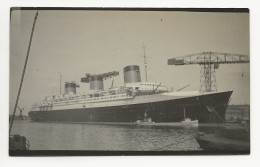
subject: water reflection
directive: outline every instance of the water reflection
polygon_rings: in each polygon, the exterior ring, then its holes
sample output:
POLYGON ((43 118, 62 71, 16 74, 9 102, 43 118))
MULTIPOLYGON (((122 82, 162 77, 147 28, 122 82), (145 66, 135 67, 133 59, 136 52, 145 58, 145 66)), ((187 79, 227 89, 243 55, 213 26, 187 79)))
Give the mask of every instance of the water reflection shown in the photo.
POLYGON ((138 151, 146 151, 153 150, 151 151, 172 150, 200 150, 199 146, 196 141, 195 136, 198 130, 196 126, 174 126, 176 127, 168 126, 148 126, 126 125, 101 125, 79 124, 53 123, 43 123, 24 121, 15 121, 13 132, 13 134, 20 134, 26 136, 30 142, 31 146, 30 147, 31 150, 116 150, 125 151, 129 150, 138 151))

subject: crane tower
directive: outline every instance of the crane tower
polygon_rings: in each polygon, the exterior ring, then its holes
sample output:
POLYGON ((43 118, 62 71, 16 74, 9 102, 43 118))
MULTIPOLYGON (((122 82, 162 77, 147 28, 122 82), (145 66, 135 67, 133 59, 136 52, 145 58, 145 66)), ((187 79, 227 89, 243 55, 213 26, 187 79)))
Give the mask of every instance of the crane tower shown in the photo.
POLYGON ((215 52, 202 52, 200 53, 192 54, 184 56, 168 59, 168 65, 187 65, 198 64, 201 66, 200 77, 200 91, 202 92, 206 92, 217 91, 216 74, 215 70, 218 69, 220 64, 232 64, 245 63, 249 63, 249 57, 248 55, 238 54, 227 53, 215 52))

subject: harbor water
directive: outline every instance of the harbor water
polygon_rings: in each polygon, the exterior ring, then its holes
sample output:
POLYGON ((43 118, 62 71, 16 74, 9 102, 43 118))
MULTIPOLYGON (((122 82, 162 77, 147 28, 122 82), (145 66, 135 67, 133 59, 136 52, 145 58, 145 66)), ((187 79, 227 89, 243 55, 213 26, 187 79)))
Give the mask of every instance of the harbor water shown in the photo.
POLYGON ((179 150, 183 151, 187 150, 201 150, 195 138, 198 130, 196 126, 180 126, 182 125, 171 126, 138 125, 114 125, 75 123, 50 123, 32 122, 28 120, 21 121, 15 120, 13 127, 12 134, 19 134, 26 137, 30 143, 30 150, 100 150, 137 151, 174 151, 179 150))

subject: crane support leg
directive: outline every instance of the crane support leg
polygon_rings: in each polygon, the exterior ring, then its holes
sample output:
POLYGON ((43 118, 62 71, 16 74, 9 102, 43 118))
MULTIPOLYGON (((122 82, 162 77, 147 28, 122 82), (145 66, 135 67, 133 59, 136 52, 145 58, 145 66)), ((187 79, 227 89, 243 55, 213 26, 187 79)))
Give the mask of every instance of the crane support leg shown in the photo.
POLYGON ((216 75, 214 65, 209 63, 207 64, 205 64, 201 65, 201 70, 200 74, 201 72, 200 83, 200 92, 206 92, 217 91, 216 75))

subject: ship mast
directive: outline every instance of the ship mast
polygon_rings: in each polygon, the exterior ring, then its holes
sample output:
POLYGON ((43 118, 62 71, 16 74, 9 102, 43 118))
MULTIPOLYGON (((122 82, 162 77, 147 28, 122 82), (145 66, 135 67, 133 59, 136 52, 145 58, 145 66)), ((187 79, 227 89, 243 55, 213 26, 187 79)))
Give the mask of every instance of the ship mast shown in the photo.
POLYGON ((184 122, 186 118, 186 111, 185 106, 183 106, 184 112, 184 122))
POLYGON ((144 61, 145 71, 146 83, 148 81, 147 78, 147 65, 145 51, 145 47, 143 42, 144 55, 144 61))
POLYGON ((62 76, 61 72, 59 72, 60 76, 60 96, 61 94, 61 88, 62 84, 61 86, 62 82, 62 76))

